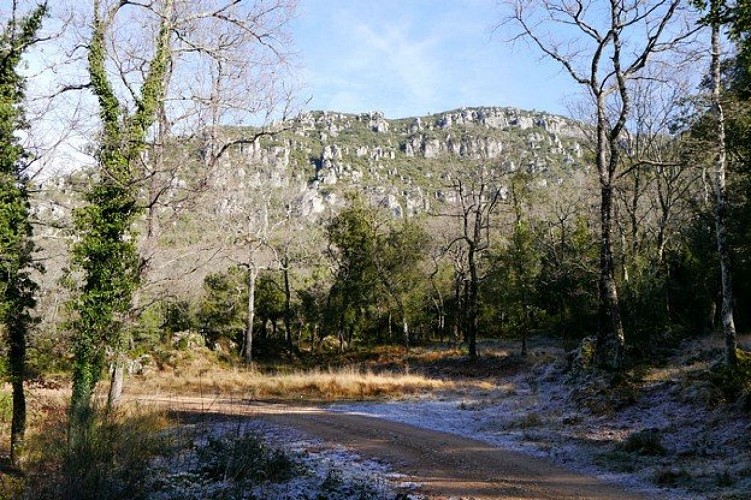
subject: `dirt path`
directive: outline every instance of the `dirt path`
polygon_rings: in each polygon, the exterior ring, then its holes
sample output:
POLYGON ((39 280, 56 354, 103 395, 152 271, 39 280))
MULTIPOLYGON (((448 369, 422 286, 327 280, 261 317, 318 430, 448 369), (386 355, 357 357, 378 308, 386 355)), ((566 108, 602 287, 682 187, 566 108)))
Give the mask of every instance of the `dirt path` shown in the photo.
POLYGON ((422 484, 419 492, 435 499, 449 498, 560 499, 617 499, 644 498, 588 476, 574 473, 539 459, 495 447, 484 442, 371 417, 326 411, 317 407, 269 403, 242 404, 236 401, 189 399, 163 401, 174 409, 265 419, 279 425, 294 428, 331 443, 344 445, 361 456, 386 461, 395 471, 409 476, 409 480, 422 484))

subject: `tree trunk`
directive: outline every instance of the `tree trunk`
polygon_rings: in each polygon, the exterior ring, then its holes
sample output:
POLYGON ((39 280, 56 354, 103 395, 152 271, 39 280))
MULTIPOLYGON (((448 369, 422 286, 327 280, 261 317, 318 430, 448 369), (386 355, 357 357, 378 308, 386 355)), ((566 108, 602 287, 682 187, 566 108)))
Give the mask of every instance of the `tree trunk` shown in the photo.
POLYGON ((283 265, 284 295, 285 295, 284 312, 285 339, 289 352, 295 352, 295 348, 292 337, 291 318, 291 289, 289 275, 289 257, 285 254, 283 265))
POLYGON ((393 324, 392 317, 392 312, 390 307, 389 306, 388 319, 388 323, 387 327, 388 327, 387 333, 387 337, 389 342, 393 342, 393 338, 392 325, 393 324))
POLYGON ((612 189, 609 185, 601 189, 601 244, 600 253, 599 308, 599 326, 596 346, 598 363, 600 367, 618 370, 622 364, 625 339, 620 314, 620 310, 614 272, 611 236, 612 196, 612 189))
POLYGON ((596 359, 599 367, 618 370, 622 367, 625 338, 621 320, 619 303, 615 278, 612 244, 613 189, 612 184, 613 175, 618 161, 618 137, 609 137, 607 130, 606 105, 602 97, 598 100, 597 149, 597 166, 600 180, 601 192, 600 218, 601 226, 599 294, 598 313, 598 330, 596 346, 596 359), (610 158, 606 157, 610 149, 610 158))
POLYGON ((107 407, 111 409, 117 405, 122 393, 124 385, 124 359, 118 354, 116 358, 112 363, 111 372, 110 387, 108 393, 107 407))
POLYGON ((524 320, 522 332, 521 347, 521 356, 525 357, 528 353, 528 334, 531 327, 531 308, 525 293, 525 301, 524 305, 525 309, 524 314, 524 320))
POLYGON ((402 331, 404 343, 407 352, 409 352, 410 344, 410 335, 409 328, 406 316, 403 312, 402 317, 402 331))
MULTIPOLYGON (((725 218, 726 220, 726 162, 725 121, 721 98, 721 53, 720 28, 718 22, 713 22, 712 26, 711 49, 712 83, 713 87, 712 96, 716 122, 717 146, 717 154, 715 162, 715 192, 716 198, 715 219, 717 246, 720 263, 722 299, 721 312, 721 320, 726 347, 726 364, 734 368, 737 364, 737 338, 733 315, 734 300, 732 280, 730 252, 727 244, 725 218)), ((718 0, 713 0, 711 8, 714 13, 718 7, 718 0)))
POLYGON ((339 319, 339 323, 337 333, 340 346, 340 352, 344 353, 345 349, 345 345, 344 318, 342 314, 339 319))
MULTIPOLYGON (((132 341, 132 337, 130 337, 130 331, 135 327, 138 322, 138 315, 141 305, 141 290, 137 288, 132 297, 131 306, 128 313, 124 331, 119 332, 119 338, 113 345, 113 356, 112 365, 110 371, 110 386, 108 391, 107 406, 108 409, 114 408, 118 403, 123 391, 124 387, 125 365, 127 361, 125 354, 125 344, 132 341)), ((142 252, 141 262, 139 264, 139 282, 145 279, 148 273, 149 266, 148 259, 144 260, 142 252)), ((147 237, 147 241, 146 246, 148 247, 150 239, 154 240, 150 242, 156 244, 156 232, 147 237)), ((154 228, 150 226, 150 230, 154 228)))
POLYGON ((446 315, 445 310, 442 303, 439 311, 438 328, 439 342, 443 343, 445 335, 446 315))
POLYGON ((453 343, 458 346, 460 342, 462 331, 461 325, 462 321, 462 281, 460 273, 456 273, 454 287, 454 299, 455 303, 453 323, 453 343))
POLYGON ((246 325, 243 344, 243 351, 242 355, 245 362, 249 364, 253 362, 253 356, 252 352, 253 346, 253 333, 255 314, 255 286, 257 270, 254 265, 250 264, 248 271, 248 280, 247 284, 248 288, 247 316, 246 321, 246 325))
POLYGON ((476 360, 478 356, 476 343, 478 315, 478 302, 479 281, 475 259, 475 250, 470 246, 468 253, 468 258, 470 274, 469 292, 467 308, 468 316, 467 334, 468 338, 468 346, 469 356, 471 360, 476 360))
POLYGON ((24 438, 26 426, 26 402, 23 382, 24 383, 26 368, 26 336, 27 330, 22 317, 23 312, 11 311, 11 315, 15 316, 9 325, 9 360, 12 390, 12 401, 11 444, 11 465, 15 468, 19 468, 21 459, 24 449, 24 438))

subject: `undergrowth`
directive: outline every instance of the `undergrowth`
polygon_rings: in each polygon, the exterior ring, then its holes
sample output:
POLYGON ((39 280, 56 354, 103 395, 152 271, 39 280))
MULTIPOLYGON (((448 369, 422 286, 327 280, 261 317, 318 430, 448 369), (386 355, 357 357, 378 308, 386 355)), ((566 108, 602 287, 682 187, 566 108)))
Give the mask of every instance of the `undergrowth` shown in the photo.
POLYGON ((44 426, 44 432, 31 435, 27 487, 23 497, 29 498, 48 499, 68 498, 75 499, 135 499, 145 497, 143 478, 147 474, 150 460, 169 445, 161 432, 169 423, 161 412, 132 410, 127 411, 95 411, 89 421, 82 424, 75 433, 71 433, 65 419, 49 419, 44 426))
POLYGON ((713 367, 709 373, 709 381, 717 391, 721 394, 723 399, 729 402, 742 401, 746 410, 751 410, 751 353, 737 349, 738 361, 737 367, 730 367, 724 364, 719 364, 713 367))
POLYGON ((289 456, 279 449, 272 449, 262 440, 254 434, 247 433, 237 435, 211 436, 205 446, 198 447, 196 451, 201 473, 210 479, 218 481, 250 481, 257 483, 265 481, 278 482, 290 479, 294 473, 295 465, 289 456))
POLYGON ((284 482, 303 472, 293 458, 285 452, 269 446, 255 434, 243 431, 238 425, 235 429, 209 426, 193 427, 170 420, 165 413, 137 407, 128 411, 96 411, 88 422, 73 434, 69 431, 64 412, 50 418, 42 427, 43 431, 34 433, 30 438, 27 477, 15 479, 4 476, 0 482, 0 498, 96 500, 214 498, 245 498, 251 489, 268 482, 284 482))
POLYGON ((660 432, 656 429, 646 429, 632 433, 628 436, 621 446, 622 450, 626 452, 642 455, 655 456, 665 456, 667 452, 661 441, 660 432))

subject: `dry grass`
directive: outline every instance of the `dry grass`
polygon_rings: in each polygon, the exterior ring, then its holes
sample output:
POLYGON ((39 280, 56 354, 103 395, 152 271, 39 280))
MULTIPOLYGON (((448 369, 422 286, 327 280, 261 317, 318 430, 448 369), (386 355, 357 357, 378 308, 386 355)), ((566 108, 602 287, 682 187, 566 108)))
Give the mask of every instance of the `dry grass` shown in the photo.
POLYGON ((167 417, 166 411, 134 405, 126 405, 110 411, 96 410, 89 421, 80 428, 71 440, 66 412, 48 414, 43 428, 29 430, 24 498, 52 499, 57 498, 100 499, 141 498, 143 483, 151 459, 170 447, 169 436, 162 431, 174 425, 167 417))
POLYGON ((454 383, 428 378, 416 374, 375 373, 350 367, 333 370, 316 370, 302 371, 286 374, 265 374, 253 369, 202 369, 160 374, 142 378, 128 385, 130 394, 180 394, 189 395, 239 394, 252 399, 306 399, 310 400, 369 399, 389 397, 400 397, 412 394, 453 389, 454 383))
MULTIPOLYGON (((51 420, 65 420, 67 413, 67 407, 70 397, 69 387, 57 387, 53 388, 43 387, 30 382, 26 387, 27 421, 27 437, 45 433, 48 429, 48 425, 51 420)), ((0 460, 4 463, 9 461, 9 450, 11 415, 12 408, 10 384, 3 384, 0 388, 0 460)))

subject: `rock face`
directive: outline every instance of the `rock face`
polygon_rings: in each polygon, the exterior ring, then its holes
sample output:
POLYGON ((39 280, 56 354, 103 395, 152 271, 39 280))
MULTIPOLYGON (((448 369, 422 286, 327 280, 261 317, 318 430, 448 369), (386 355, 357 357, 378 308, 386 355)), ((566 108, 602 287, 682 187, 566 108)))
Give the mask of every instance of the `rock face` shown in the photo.
MULTIPOLYGON (((487 163, 510 174, 521 170, 555 179, 565 169, 579 168, 583 157, 581 142, 586 139, 581 124, 560 116, 511 108, 484 107, 460 109, 428 116, 391 120, 378 111, 358 115, 327 112, 310 112, 302 114, 283 125, 284 131, 272 137, 264 137, 248 145, 242 145, 229 155, 215 177, 214 184, 227 190, 270 184, 277 187, 290 186, 299 191, 293 208, 304 216, 317 216, 342 203, 344 191, 355 190, 385 208, 395 217, 412 216, 428 209, 431 202, 452 203, 452 197, 446 185, 451 173, 465 163, 487 163)), ((232 196, 227 196, 219 210, 232 210, 232 196)))

